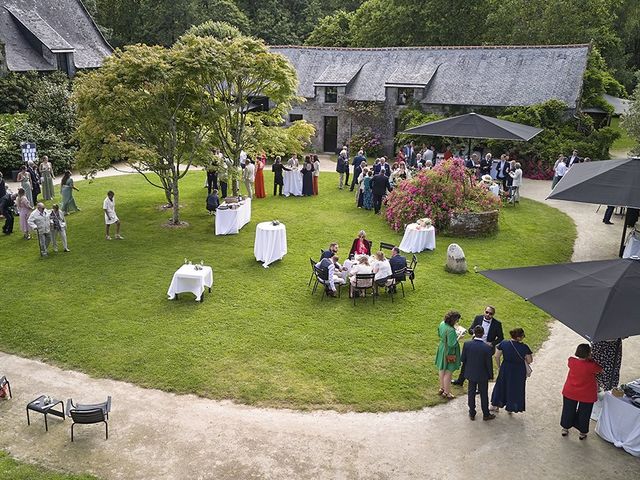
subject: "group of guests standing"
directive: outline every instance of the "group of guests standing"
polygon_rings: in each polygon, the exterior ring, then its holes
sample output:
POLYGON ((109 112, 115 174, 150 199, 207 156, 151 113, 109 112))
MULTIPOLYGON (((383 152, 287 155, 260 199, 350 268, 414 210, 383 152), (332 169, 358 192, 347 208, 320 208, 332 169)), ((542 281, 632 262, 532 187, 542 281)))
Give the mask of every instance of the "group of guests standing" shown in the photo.
MULTIPOLYGON (((459 340, 467 330, 456 326, 462 317, 458 311, 448 311, 438 328, 439 343, 436 353, 435 363, 438 368, 440 387, 437 393, 446 399, 454 399, 450 385, 463 386, 465 379, 469 382, 467 397, 470 421, 476 419, 476 394, 479 398, 484 421, 494 420, 500 408, 504 408, 509 414, 525 411, 526 381, 532 372, 530 365, 533 361, 532 351, 524 341, 525 333, 522 328, 512 329, 509 333, 510 338, 505 341, 501 322, 494 318, 496 309, 492 306, 487 306, 483 315, 476 316, 468 331, 474 336, 460 348, 459 340), (492 356, 495 360, 498 374, 490 399, 488 393, 488 384, 494 377, 492 356), (461 370, 458 378, 452 382, 453 372, 461 370)), ((562 391, 563 405, 560 422, 562 436, 567 436, 571 428, 577 428, 581 441, 587 437, 593 404, 597 401, 598 389, 610 390, 618 385, 621 360, 621 339, 590 344, 579 344, 574 355, 568 359, 569 371, 562 391)))
POLYGON ((592 160, 588 157, 583 158, 578 155, 578 151, 574 149, 571 155, 567 157, 566 155, 560 154, 555 162, 553 169, 554 173, 552 183, 552 190, 556 185, 563 177, 574 164, 586 162, 590 162, 592 160))

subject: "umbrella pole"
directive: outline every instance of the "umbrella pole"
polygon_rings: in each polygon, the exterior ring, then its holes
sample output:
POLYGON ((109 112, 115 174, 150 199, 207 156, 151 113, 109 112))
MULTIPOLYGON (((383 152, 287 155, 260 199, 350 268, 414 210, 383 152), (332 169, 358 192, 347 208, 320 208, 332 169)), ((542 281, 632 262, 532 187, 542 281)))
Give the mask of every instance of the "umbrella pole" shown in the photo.
POLYGON ((472 152, 471 151, 471 138, 469 138, 468 145, 468 158, 471 159, 472 152))
POLYGON ((625 240, 630 209, 627 206, 625 214, 623 230, 620 247, 619 252, 619 257, 622 258, 624 252, 625 244, 625 240))

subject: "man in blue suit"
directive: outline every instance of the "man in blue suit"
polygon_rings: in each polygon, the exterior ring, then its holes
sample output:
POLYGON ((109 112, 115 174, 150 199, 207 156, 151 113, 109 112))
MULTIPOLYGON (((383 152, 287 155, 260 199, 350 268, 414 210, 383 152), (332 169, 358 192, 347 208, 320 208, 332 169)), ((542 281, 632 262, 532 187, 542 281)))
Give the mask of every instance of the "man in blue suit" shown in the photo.
POLYGON ((477 325, 474 329, 474 338, 464 343, 461 356, 461 360, 465 365, 465 378, 469 381, 468 394, 469 418, 475 421, 476 411, 476 402, 475 398, 476 388, 479 392, 484 421, 492 420, 496 417, 489 410, 488 387, 489 380, 493 378, 492 355, 492 348, 483 341, 484 329, 481 325, 477 325))

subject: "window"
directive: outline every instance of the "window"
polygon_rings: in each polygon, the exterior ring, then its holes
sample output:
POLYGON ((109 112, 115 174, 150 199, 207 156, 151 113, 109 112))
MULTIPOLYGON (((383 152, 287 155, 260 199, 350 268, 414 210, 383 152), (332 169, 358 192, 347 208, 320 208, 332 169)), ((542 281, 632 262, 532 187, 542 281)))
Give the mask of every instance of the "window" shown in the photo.
POLYGON ((412 101, 414 96, 414 90, 411 88, 398 88, 398 92, 397 103, 399 105, 406 105, 412 101))
POLYGON ((289 117, 289 122, 292 123, 296 121, 300 121, 303 120, 303 115, 301 114, 290 114, 289 117))
POLYGON ((337 98, 338 94, 337 87, 335 86, 329 86, 325 87, 325 103, 337 103, 337 98))

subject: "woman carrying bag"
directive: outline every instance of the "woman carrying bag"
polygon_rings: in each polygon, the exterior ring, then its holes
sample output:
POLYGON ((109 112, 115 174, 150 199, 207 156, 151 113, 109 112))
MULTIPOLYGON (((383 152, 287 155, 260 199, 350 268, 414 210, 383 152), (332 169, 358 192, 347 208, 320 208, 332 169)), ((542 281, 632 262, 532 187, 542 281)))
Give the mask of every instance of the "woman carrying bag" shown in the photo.
POLYGON ((450 393, 452 376, 454 371, 460 368, 461 364, 460 348, 455 327, 461 317, 460 313, 456 311, 450 311, 445 316, 438 328, 438 335, 440 339, 436 355, 435 363, 438 368, 440 388, 438 394, 447 399, 454 399, 454 395, 450 393))

